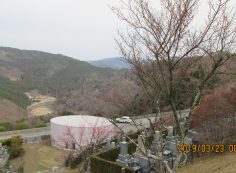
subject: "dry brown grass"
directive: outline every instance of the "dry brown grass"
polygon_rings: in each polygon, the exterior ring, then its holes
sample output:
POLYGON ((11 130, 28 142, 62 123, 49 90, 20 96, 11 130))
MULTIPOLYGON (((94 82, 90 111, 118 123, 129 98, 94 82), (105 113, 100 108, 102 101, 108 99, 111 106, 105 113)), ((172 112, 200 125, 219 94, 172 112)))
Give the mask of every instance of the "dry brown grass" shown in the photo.
POLYGON ((54 112, 53 109, 53 105, 56 99, 54 97, 43 95, 39 95, 34 99, 39 101, 39 102, 34 103, 27 108, 28 112, 30 116, 41 116, 51 114, 54 112))
POLYGON ((31 115, 35 116, 39 116, 51 114, 53 113, 53 110, 51 108, 40 106, 42 107, 38 107, 34 109, 31 111, 30 112, 31 115))
POLYGON ((50 96, 44 95, 39 95, 34 99, 44 101, 50 101, 55 100, 55 98, 50 96))
POLYGON ((24 172, 34 172, 40 170, 46 170, 52 167, 57 165, 61 165, 63 162, 63 158, 65 154, 65 151, 59 149, 45 144, 33 144, 31 145, 25 145, 23 146, 25 151, 25 153, 23 157, 16 159, 10 161, 10 164, 12 164, 14 169, 16 169, 22 164, 24 168, 24 172))
POLYGON ((177 173, 236 173, 236 153, 227 153, 227 154, 216 156, 215 156, 212 158, 208 157, 206 158, 202 158, 194 161, 193 163, 189 164, 188 164, 177 171, 177 173))

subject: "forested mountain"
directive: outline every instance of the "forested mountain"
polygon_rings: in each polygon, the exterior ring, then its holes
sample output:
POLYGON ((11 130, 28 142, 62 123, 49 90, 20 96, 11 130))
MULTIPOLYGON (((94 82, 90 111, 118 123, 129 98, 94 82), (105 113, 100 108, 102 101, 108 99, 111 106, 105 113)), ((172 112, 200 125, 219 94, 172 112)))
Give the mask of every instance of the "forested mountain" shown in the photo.
POLYGON ((106 69, 95 67, 85 62, 81 61, 65 56, 57 54, 52 54, 44 52, 38 51, 22 50, 11 48, 4 47, 0 47, 0 75, 6 78, 27 89, 33 89, 37 88, 44 92, 48 92, 55 95, 58 94, 63 94, 67 90, 71 90, 75 89, 80 88, 86 84, 95 83, 101 79, 112 77, 115 71, 111 69, 106 69))
POLYGON ((43 94, 51 95, 57 98, 63 97, 71 93, 75 90, 82 90, 89 87, 97 84, 104 80, 108 80, 113 77, 122 73, 122 71, 110 69, 111 68, 100 68, 89 64, 89 63, 74 59, 63 55, 57 54, 53 54, 40 51, 26 50, 22 50, 13 48, 5 47, 0 47, 0 97, 2 101, 4 99, 9 101, 20 108, 25 110, 30 104, 29 100, 24 93, 31 90, 37 89, 43 94))

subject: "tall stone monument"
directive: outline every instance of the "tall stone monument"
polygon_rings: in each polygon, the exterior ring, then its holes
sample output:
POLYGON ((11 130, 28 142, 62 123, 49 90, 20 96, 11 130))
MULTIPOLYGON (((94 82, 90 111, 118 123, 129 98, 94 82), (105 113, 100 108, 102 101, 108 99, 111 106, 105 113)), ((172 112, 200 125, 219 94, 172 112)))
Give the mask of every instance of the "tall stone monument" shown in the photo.
POLYGON ((139 135, 138 138, 138 146, 140 147, 136 147, 136 152, 134 153, 134 157, 135 159, 139 159, 140 157, 145 155, 146 153, 147 155, 144 143, 144 139, 142 135, 139 135))
POLYGON ((128 154, 128 142, 127 144, 126 140, 124 136, 122 139, 122 142, 120 142, 120 153, 117 160, 116 161, 124 164, 128 164, 128 162, 131 156, 128 154))

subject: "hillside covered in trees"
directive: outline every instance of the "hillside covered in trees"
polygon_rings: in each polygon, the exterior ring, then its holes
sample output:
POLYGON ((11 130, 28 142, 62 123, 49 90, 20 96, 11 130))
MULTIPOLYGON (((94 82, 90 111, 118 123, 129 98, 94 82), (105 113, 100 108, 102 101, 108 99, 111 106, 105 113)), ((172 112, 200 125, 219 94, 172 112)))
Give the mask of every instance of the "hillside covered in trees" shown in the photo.
MULTIPOLYGON (((19 116, 2 112, 1 117, 5 117, 10 116, 15 117, 21 117, 27 112, 24 112, 31 102, 24 93, 31 90, 38 89, 40 93, 53 96, 57 98, 55 109, 55 115, 62 114, 67 112, 74 113, 82 113, 99 115, 104 114, 111 116, 126 115, 136 115, 156 112, 153 108, 153 102, 145 93, 140 84, 131 70, 115 70, 108 68, 101 68, 93 66, 85 62, 61 55, 37 51, 21 50, 12 48, 0 47, 0 98, 14 104, 17 108, 23 111, 15 111, 15 113, 20 112, 19 116)), ((188 108, 188 100, 191 99, 191 93, 195 86, 188 86, 189 80, 201 79, 208 65, 207 61, 205 66, 199 66, 194 68, 191 74, 187 75, 183 73, 187 78, 175 85, 183 92, 178 96, 180 105, 179 108, 183 109, 188 108)), ((212 79, 205 93, 206 94, 214 88, 223 84, 226 85, 230 82, 235 81, 235 76, 230 74, 223 74, 212 79)), ((236 59, 232 58, 224 67, 229 73, 235 73, 236 59)), ((164 107, 168 104, 168 99, 162 98, 161 101, 162 107, 162 111, 168 111, 170 107, 164 107)))
MULTIPOLYGON (((69 94, 75 90, 80 90, 89 86, 95 85, 103 80, 109 79, 116 75, 120 75, 121 71, 96 67, 89 64, 85 62, 81 61, 65 56, 57 54, 53 54, 39 51, 23 50, 12 48, 4 47, 0 47, 0 98, 3 100, 7 100, 12 103, 17 107, 24 110, 31 104, 30 100, 26 97, 25 93, 31 90, 38 89, 40 93, 53 96, 57 98, 65 96, 69 94)), ((4 115, 4 110, 0 117, 14 116, 7 114, 4 115)), ((20 114, 19 117, 23 117, 20 114)))

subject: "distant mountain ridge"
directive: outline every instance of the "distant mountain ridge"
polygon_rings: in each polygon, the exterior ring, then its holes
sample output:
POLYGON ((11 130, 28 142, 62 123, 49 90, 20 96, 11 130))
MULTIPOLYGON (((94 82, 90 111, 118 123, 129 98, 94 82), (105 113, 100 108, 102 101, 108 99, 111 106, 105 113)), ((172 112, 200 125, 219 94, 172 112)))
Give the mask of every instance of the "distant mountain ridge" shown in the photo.
POLYGON ((77 88, 83 84, 91 82, 96 81, 102 78, 106 78, 112 76, 115 71, 111 69, 106 69, 95 67, 86 62, 74 59, 63 55, 47 53, 47 52, 27 50, 23 50, 12 48, 4 47, 0 47, 0 76, 7 78, 12 81, 15 81, 23 85, 28 87, 31 85, 32 87, 36 86, 40 88, 45 87, 56 87, 65 88, 67 87, 73 89, 74 87, 77 88))
POLYGON ((91 61, 86 61, 92 65, 96 66, 97 67, 107 68, 118 69, 130 69, 130 66, 128 62, 125 62, 125 60, 119 57, 116 57, 112 58, 107 58, 99 60, 91 61))

